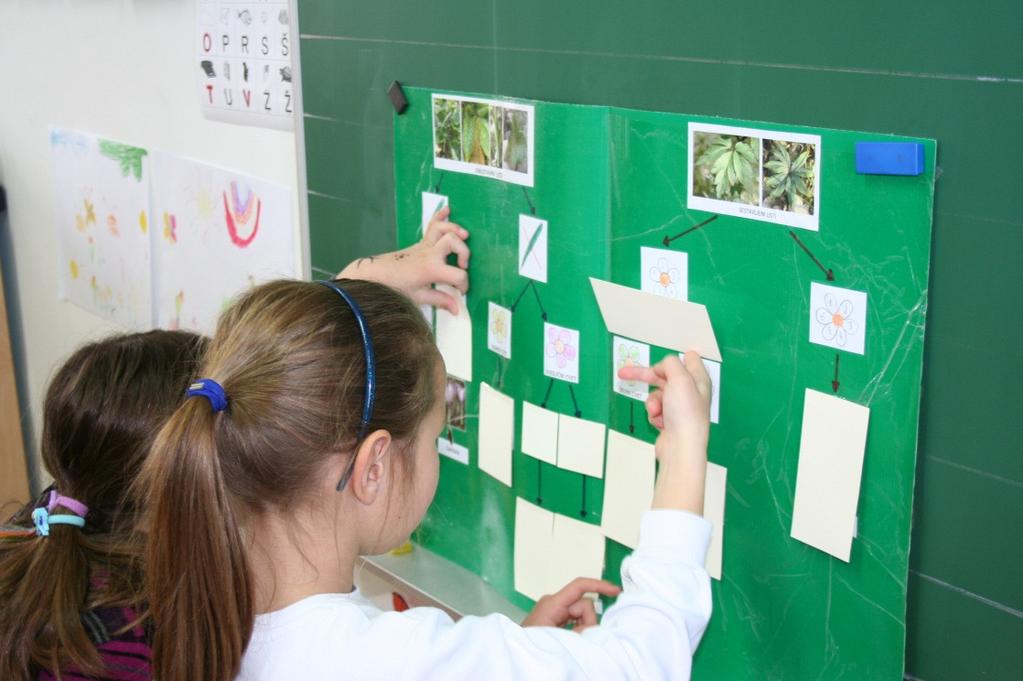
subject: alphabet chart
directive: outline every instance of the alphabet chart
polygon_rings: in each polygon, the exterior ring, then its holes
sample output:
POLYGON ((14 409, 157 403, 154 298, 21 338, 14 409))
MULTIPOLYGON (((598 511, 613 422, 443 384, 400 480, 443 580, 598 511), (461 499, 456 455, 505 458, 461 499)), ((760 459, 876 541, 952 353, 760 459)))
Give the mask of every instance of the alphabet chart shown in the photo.
POLYGON ((197 23, 198 57, 196 61, 196 79, 202 109, 207 118, 227 122, 293 130, 293 97, 290 30, 291 22, 287 0, 197 0, 197 23))

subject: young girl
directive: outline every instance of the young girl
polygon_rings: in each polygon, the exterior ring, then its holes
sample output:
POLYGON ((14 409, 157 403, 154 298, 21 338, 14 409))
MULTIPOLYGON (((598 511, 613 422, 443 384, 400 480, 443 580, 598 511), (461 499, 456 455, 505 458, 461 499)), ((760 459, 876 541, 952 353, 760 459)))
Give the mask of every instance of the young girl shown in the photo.
POLYGON ((134 507, 126 494, 156 433, 177 406, 199 359, 205 339, 187 332, 156 331, 108 338, 79 348, 63 365, 50 383, 44 405, 41 451, 43 463, 55 482, 36 502, 21 510, 0 533, 0 679, 98 678, 147 679, 150 673, 149 647, 137 605, 142 586, 134 507))
POLYGON ((424 515, 436 488, 439 465, 435 442, 444 425, 444 368, 423 318, 405 297, 379 284, 344 280, 332 283, 275 282, 254 289, 224 313, 191 395, 160 432, 142 475, 142 490, 148 500, 147 589, 155 624, 155 677, 161 681, 319 679, 688 679, 692 656, 711 613, 709 578, 703 568, 711 527, 701 517, 708 431, 709 380, 694 352, 683 365, 673 356, 654 368, 623 373, 626 380, 645 380, 662 389, 647 404, 651 421, 662 430, 655 447, 661 464, 652 511, 643 518, 639 549, 622 565, 623 593, 598 626, 585 626, 580 634, 559 627, 572 620, 595 623, 582 601, 586 590, 617 595, 617 589, 599 580, 577 580, 536 607, 523 627, 499 615, 463 618, 456 624, 440 610, 419 607, 402 613, 378 611, 353 589, 353 570, 359 555, 378 554, 403 543, 424 515))
MULTIPOLYGON (((138 509, 127 494, 158 430, 181 402, 206 340, 191 333, 155 331, 114 337, 83 346, 70 357, 51 382, 44 407, 44 427, 41 447, 44 466, 56 482, 33 503, 20 510, 0 532, 0 679, 150 679, 149 625, 143 626, 141 547, 137 533, 138 509)), ((422 303, 447 307, 457 313, 457 302, 430 286, 441 282, 466 291, 469 250, 464 242, 469 233, 447 220, 448 208, 436 215, 422 241, 406 250, 353 262, 343 273, 390 283, 422 303), (459 265, 446 264, 453 253, 459 265)))

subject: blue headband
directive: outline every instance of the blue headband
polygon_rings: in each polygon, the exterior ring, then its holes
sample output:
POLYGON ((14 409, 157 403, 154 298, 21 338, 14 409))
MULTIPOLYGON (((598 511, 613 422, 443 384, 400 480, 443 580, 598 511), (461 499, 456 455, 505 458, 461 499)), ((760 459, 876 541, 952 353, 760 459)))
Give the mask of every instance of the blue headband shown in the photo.
POLYGON ((228 398, 222 386, 212 379, 200 379, 190 385, 186 392, 187 397, 201 396, 208 399, 214 412, 219 412, 225 410, 228 404, 228 398))
MULTIPOLYGON (((364 436, 372 418, 376 387, 376 365, 372 339, 367 322, 360 308, 350 294, 334 281, 318 281, 317 283, 333 290, 341 297, 351 310, 357 322, 362 339, 366 366, 366 385, 362 416, 358 432, 357 439, 361 440, 364 436)), ((353 470, 354 457, 336 487, 339 491, 344 488, 353 470)))

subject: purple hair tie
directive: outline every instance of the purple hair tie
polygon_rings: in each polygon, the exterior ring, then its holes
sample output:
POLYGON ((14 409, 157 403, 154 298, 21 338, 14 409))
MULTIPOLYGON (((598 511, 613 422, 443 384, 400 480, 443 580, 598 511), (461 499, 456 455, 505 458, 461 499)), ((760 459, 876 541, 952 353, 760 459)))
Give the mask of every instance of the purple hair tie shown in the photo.
POLYGON ((84 504, 72 498, 61 495, 55 490, 51 490, 48 503, 46 508, 49 513, 53 512, 57 506, 62 506, 76 515, 83 518, 87 515, 89 508, 84 504))

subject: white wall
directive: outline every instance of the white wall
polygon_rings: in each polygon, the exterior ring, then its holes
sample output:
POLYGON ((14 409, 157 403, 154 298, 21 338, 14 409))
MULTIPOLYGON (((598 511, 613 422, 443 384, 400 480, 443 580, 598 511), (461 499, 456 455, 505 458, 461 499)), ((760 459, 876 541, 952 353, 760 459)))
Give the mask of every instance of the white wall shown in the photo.
MULTIPOLYGON (((16 301, 22 316, 25 384, 31 432, 40 433, 40 407, 49 376, 73 347, 117 329, 87 312, 58 299, 53 174, 48 136, 49 125, 80 129, 148 148, 157 148, 234 169, 289 186, 297 198, 295 133, 212 122, 203 119, 195 89, 195 0, 0 0, 0 183, 7 189, 10 239, 17 276, 16 301)), ((296 230, 298 223, 298 200, 294 200, 296 230)))

